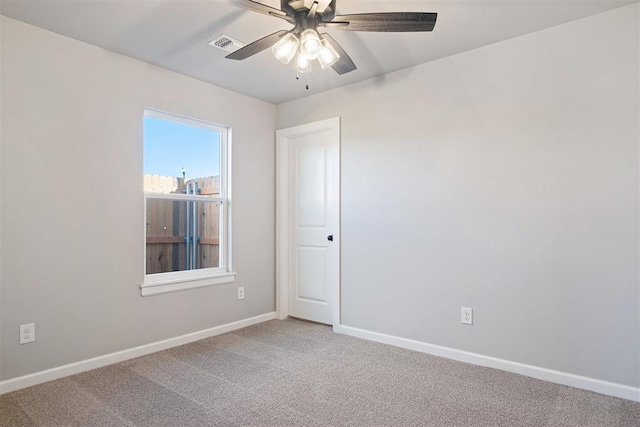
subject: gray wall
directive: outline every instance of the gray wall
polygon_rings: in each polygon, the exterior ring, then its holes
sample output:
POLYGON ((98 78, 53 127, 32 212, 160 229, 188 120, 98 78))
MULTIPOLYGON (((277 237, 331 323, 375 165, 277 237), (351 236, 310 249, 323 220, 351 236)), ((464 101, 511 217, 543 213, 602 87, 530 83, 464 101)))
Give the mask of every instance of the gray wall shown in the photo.
POLYGON ((275 106, 15 21, 2 16, 2 155, 1 172, 2 216, 1 309, 2 353, 0 359, 0 380, 15 377, 274 311, 274 142, 275 106), (238 277, 235 283, 151 297, 141 297, 139 287, 143 279, 143 245, 142 140, 144 106, 224 124, 233 127, 233 258, 238 277), (36 322, 36 343, 18 346, 18 324, 36 322), (246 300, 237 302, 236 286, 246 287, 246 300))
POLYGON ((342 317, 345 325, 633 386, 640 386, 639 185, 638 4, 278 106, 278 128, 282 128, 336 116, 342 116, 342 317), (474 307, 474 326, 460 325, 460 306, 474 307))

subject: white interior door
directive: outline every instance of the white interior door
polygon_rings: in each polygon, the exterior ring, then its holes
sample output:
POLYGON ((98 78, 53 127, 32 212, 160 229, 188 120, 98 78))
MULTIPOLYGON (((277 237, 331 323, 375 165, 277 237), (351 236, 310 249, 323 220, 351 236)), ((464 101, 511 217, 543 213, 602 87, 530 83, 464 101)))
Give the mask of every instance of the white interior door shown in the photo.
POLYGON ((278 268, 277 276, 278 286, 278 309, 281 319, 287 315, 332 325, 339 325, 339 260, 340 254, 339 223, 339 169, 340 119, 336 118, 277 131, 278 149, 278 268))

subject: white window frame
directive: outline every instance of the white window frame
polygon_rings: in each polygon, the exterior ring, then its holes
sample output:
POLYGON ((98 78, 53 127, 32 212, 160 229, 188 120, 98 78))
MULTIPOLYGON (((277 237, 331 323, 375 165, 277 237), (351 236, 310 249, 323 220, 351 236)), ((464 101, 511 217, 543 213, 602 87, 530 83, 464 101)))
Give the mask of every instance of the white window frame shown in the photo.
POLYGON ((169 194, 144 192, 144 248, 143 269, 144 279, 140 287, 142 296, 148 296, 233 282, 237 273, 232 271, 231 204, 231 128, 213 123, 153 109, 145 108, 144 117, 153 117, 216 131, 220 133, 220 193, 218 197, 202 195, 169 194), (146 221, 147 203, 148 199, 159 199, 179 201, 195 201, 221 204, 220 214, 219 261, 219 267, 151 274, 146 274, 146 221))

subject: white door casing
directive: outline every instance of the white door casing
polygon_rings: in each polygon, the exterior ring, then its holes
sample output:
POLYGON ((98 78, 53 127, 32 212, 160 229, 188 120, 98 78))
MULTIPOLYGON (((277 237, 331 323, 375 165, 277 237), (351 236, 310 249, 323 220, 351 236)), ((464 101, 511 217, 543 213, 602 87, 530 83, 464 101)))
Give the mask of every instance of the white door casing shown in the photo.
POLYGON ((340 325, 340 238, 339 231, 340 204, 339 184, 340 160, 340 118, 334 118, 277 131, 277 168, 276 283, 277 290, 276 307, 279 318, 284 319, 289 315, 336 326, 340 325))

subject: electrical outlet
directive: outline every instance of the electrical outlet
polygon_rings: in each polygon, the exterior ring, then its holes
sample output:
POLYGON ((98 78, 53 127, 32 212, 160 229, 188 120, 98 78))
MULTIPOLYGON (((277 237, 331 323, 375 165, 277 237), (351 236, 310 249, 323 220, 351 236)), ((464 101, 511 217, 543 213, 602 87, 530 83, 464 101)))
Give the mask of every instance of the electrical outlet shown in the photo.
POLYGON ((30 343, 35 341, 35 323, 32 323, 28 324, 20 325, 20 336, 19 343, 22 344, 30 343))
POLYGON ((244 287, 239 287, 238 290, 238 300, 243 300, 245 297, 245 292, 244 287))
POLYGON ((473 323, 473 310, 472 308, 462 307, 461 310, 461 323, 466 324, 472 325, 473 323))

